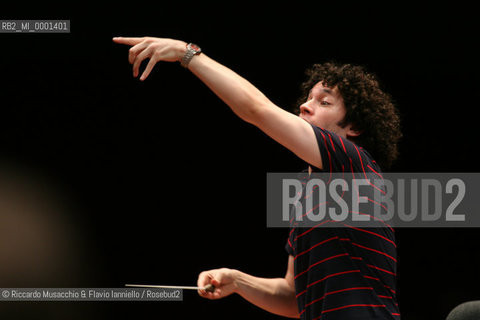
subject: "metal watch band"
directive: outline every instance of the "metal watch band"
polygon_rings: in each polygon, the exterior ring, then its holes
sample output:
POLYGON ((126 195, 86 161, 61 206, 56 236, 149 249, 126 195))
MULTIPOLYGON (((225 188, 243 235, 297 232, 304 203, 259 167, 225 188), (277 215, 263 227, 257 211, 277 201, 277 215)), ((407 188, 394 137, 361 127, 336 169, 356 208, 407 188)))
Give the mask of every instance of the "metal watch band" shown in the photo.
POLYGON ((194 56, 199 54, 201 53, 201 49, 196 45, 192 43, 188 43, 190 44, 187 44, 187 49, 185 54, 182 58, 181 61, 181 65, 186 68, 194 56))

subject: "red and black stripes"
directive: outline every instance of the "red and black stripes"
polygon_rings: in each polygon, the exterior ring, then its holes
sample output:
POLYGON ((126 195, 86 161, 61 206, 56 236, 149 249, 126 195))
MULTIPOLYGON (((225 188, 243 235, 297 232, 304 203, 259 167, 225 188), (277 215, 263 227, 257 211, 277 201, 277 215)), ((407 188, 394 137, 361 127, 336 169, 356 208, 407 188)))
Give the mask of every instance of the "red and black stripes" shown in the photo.
MULTIPOLYGON (((348 223, 335 221, 327 218, 313 226, 301 227, 297 224, 292 224, 286 247, 288 253, 294 256, 296 296, 301 319, 346 319, 350 318, 363 319, 400 319, 400 314, 396 298, 396 278, 397 248, 393 228, 373 214, 373 206, 378 206, 382 211, 387 209, 373 198, 369 196, 367 211, 362 208, 354 213, 371 217, 378 223, 373 227, 362 227, 348 223)), ((367 152, 346 139, 326 130, 313 126, 323 161, 323 171, 329 174, 326 184, 331 183, 333 174, 351 172, 353 177, 360 175, 365 178, 383 179, 380 169, 367 152)), ((371 182, 368 186, 376 192, 383 192, 382 188, 371 182)), ((319 205, 329 206, 328 201, 319 205)), ((319 171, 313 167, 313 171, 319 171)))

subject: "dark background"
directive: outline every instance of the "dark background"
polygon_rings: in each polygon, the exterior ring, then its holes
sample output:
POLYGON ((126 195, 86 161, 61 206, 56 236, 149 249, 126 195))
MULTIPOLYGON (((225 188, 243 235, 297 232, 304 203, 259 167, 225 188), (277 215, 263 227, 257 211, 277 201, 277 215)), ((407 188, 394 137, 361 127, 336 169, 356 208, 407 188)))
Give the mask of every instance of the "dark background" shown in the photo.
MULTIPOLYGON (((378 75, 386 91, 392 94, 401 112, 404 136, 400 146, 401 156, 392 172, 478 172, 477 154, 478 54, 475 50, 478 26, 473 9, 456 1, 455 7, 430 4, 347 5, 313 2, 265 3, 230 2, 218 5, 203 2, 166 4, 158 1, 154 3, 131 2, 127 5, 71 4, 64 7, 1 9, 1 19, 70 19, 71 34, 0 34, 0 173, 4 189, 12 191, 20 203, 35 207, 23 219, 20 212, 5 218, 2 225, 0 287, 121 287, 126 283, 194 285, 199 271, 226 266, 264 277, 284 276, 287 258, 284 246, 288 230, 265 228, 265 173, 302 171, 304 164, 254 127, 240 120, 194 76, 177 64, 159 63, 145 83, 133 78, 127 59, 128 47, 112 44, 112 36, 154 36, 175 38, 198 43, 206 54, 246 77, 280 107, 292 108, 297 98, 304 71, 310 64, 329 60, 361 64, 378 75), (43 216, 44 205, 62 208, 43 216)), ((480 298, 477 229, 398 229, 398 297, 403 319, 444 319, 450 310, 459 303, 480 298)), ((254 307, 235 295, 219 301, 205 301, 192 292, 184 292, 184 302, 2 303, 0 313, 19 318, 55 319, 114 318, 125 316, 137 318, 279 318, 254 307)))

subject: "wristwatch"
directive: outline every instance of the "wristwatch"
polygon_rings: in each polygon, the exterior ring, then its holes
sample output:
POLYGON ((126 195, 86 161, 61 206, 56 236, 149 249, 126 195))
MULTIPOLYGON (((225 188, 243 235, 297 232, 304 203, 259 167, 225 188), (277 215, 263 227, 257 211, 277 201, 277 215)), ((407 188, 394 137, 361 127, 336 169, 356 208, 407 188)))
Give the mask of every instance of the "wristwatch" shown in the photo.
POLYGON ((182 58, 181 61, 181 65, 186 68, 192 59, 195 55, 199 55, 202 52, 200 47, 192 43, 188 43, 186 46, 187 49, 185 54, 182 58))

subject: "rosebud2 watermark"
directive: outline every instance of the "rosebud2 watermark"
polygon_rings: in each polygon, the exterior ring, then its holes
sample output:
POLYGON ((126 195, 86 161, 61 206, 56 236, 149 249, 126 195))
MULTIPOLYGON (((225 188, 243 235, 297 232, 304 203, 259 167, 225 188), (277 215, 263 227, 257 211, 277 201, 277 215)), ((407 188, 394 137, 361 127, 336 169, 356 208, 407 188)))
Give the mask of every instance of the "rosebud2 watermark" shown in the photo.
POLYGON ((302 227, 310 227, 317 226, 332 227, 332 224, 318 223, 324 221, 337 222, 338 227, 344 224, 366 227, 381 227, 386 225, 398 227, 480 227, 480 217, 475 213, 480 209, 477 203, 477 193, 480 188, 480 173, 392 173, 380 175, 376 173, 317 173, 310 175, 306 174, 268 173, 267 178, 267 227, 286 227, 294 225, 302 227))

